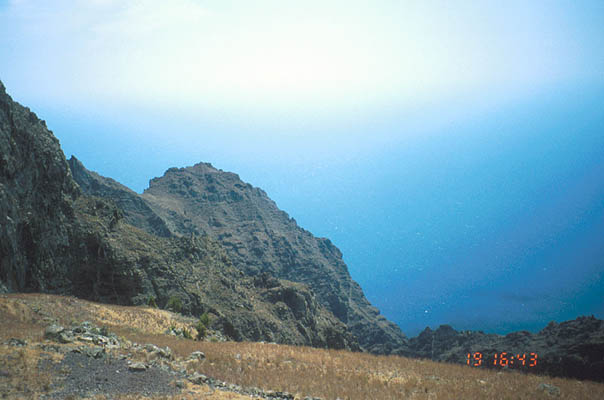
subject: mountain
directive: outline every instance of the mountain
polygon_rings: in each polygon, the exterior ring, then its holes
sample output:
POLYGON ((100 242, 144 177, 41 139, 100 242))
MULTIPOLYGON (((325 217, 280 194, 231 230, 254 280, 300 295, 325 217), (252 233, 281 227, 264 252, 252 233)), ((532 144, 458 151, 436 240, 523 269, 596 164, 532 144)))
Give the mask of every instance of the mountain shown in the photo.
MULTIPOLYGON (((242 275, 256 282, 277 282, 281 280, 300 284, 311 289, 318 302, 341 322, 345 324, 364 350, 384 354, 403 351, 405 338, 398 327, 384 318, 366 299, 359 285, 351 279, 340 252, 328 239, 316 238, 309 232, 301 228, 261 190, 241 181, 237 175, 216 169, 209 164, 200 163, 192 167, 168 170, 163 177, 152 179, 149 188, 141 196, 115 181, 88 170, 73 156, 69 161, 74 178, 87 195, 98 196, 114 201, 123 212, 125 221, 149 233, 178 238, 206 236, 219 243, 226 252, 229 259, 242 275)), ((249 332, 266 332, 265 328, 245 326, 236 330, 236 337, 258 340, 271 340, 272 334, 258 334, 250 336, 249 332)), ((285 298, 285 304, 293 302, 285 298)))
POLYGON ((543 329, 535 334, 525 331, 514 332, 504 336, 473 331, 457 331, 448 325, 441 325, 436 331, 427 328, 416 337, 408 339, 409 350, 403 354, 410 357, 465 364, 482 368, 506 368, 564 377, 587 379, 604 382, 604 321, 590 316, 560 323, 551 322, 543 329), (518 355, 526 359, 519 360, 518 355), (494 358, 498 353, 498 360, 494 358))
POLYGON ((152 187, 142 196, 113 180, 89 171, 74 156, 67 162, 56 138, 33 112, 13 101, 0 85, 0 214, 5 221, 0 226, 0 292, 34 291, 75 295, 86 299, 129 305, 139 305, 154 302, 163 307, 177 303, 182 312, 197 315, 208 312, 212 318, 212 327, 221 330, 232 339, 264 341, 386 353, 403 347, 405 338, 398 327, 385 319, 366 300, 359 286, 351 279, 340 253, 329 240, 316 238, 300 228, 271 202, 264 192, 240 181, 236 175, 217 170, 206 164, 184 169, 169 169, 164 177, 151 181, 152 187))
POLYGON ((264 191, 240 180, 238 175, 217 169, 206 163, 200 163, 191 167, 168 170, 163 177, 152 179, 148 188, 142 196, 154 211, 164 219, 174 234, 206 234, 219 242, 226 250, 235 267, 251 277, 264 272, 277 278, 302 283, 311 288, 321 303, 349 328, 364 349, 376 353, 388 354, 402 350, 405 338, 399 328, 379 314, 378 310, 369 303, 358 284, 352 280, 340 252, 329 239, 315 237, 309 232, 299 227, 295 220, 279 209, 264 191))

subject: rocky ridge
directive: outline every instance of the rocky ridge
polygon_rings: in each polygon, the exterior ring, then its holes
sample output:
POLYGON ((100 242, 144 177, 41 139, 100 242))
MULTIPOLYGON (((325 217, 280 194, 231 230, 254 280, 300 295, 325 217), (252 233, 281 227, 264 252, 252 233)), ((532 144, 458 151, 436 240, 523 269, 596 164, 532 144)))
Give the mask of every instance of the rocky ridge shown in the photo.
POLYGON ((81 162, 74 155, 67 161, 73 177, 83 192, 91 196, 106 198, 111 199, 120 210, 126 223, 152 234, 162 237, 168 237, 172 236, 170 231, 163 220, 159 216, 153 212, 143 199, 130 189, 116 181, 110 178, 105 178, 94 172, 87 170, 81 162))
POLYGON ((530 353, 536 354, 534 361, 537 365, 530 371, 543 374, 604 382, 604 321, 590 316, 560 323, 552 322, 536 334, 525 331, 514 332, 506 335, 487 334, 480 331, 457 331, 448 325, 441 325, 436 331, 427 328, 416 337, 410 338, 408 343, 409 349, 404 355, 411 357, 464 364, 468 363, 467 355, 471 353, 470 364, 486 368, 502 368, 502 364, 515 370, 528 371, 528 367, 517 361, 515 365, 501 360, 501 354, 506 351, 508 359, 519 354, 527 354, 526 364, 531 357, 530 353), (496 366, 492 356, 496 353, 500 355, 496 366), (477 352, 485 358, 480 360, 472 356, 477 352))
POLYGON ((18 291, 27 288, 38 291, 67 289, 65 279, 65 265, 69 265, 73 257, 72 238, 77 234, 71 229, 75 216, 72 204, 79 195, 79 189, 73 180, 58 141, 41 120, 29 109, 13 102, 0 81, 0 219, 0 291, 18 291))

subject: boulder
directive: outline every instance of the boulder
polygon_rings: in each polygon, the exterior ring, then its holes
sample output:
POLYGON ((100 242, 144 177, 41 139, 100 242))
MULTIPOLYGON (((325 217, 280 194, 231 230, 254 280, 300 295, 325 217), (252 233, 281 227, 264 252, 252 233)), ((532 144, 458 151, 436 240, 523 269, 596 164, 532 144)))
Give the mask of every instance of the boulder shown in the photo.
POLYGON ((44 337, 47 339, 56 341, 60 341, 60 336, 65 330, 65 328, 61 326, 56 324, 52 324, 45 329, 44 337))
POLYGON ((205 359, 205 355, 203 352, 199 351, 195 351, 190 354, 188 358, 190 360, 201 360, 205 359))
POLYGON ((147 365, 141 362, 135 362, 128 366, 129 371, 135 372, 139 372, 146 371, 147 369, 147 365))

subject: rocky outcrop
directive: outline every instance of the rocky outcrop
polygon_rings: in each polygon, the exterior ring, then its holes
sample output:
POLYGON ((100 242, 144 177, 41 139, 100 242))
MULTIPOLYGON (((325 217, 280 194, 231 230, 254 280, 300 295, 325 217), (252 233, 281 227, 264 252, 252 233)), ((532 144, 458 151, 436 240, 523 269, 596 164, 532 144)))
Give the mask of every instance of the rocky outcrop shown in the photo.
POLYGON ((564 377, 594 380, 604 382, 604 321, 592 317, 580 317, 575 320, 558 323, 553 322, 536 334, 525 331, 514 332, 504 336, 471 331, 457 331, 448 325, 442 325, 434 331, 428 327, 416 337, 409 339, 409 351, 404 355, 433 360, 468 364, 468 352, 470 355, 470 365, 482 368, 500 368, 507 364, 506 368, 564 377), (477 352, 482 355, 482 361, 472 355, 477 352), (517 355, 527 355, 526 360, 518 360, 517 355), (503 352, 507 353, 503 361, 501 356, 503 352), (498 354, 498 361, 494 360, 494 354, 498 354), (530 362, 536 365, 529 368, 530 362))
MULTIPOLYGON (((81 194, 80 189, 73 179, 69 166, 63 154, 58 141, 44 123, 33 112, 13 101, 0 83, 0 215, 3 220, 0 226, 0 289, 4 291, 31 291, 80 294, 85 297, 130 304, 130 299, 140 286, 128 264, 116 257, 111 245, 92 222, 100 220, 96 214, 104 211, 113 213, 113 221, 119 213, 116 207, 105 203, 92 201, 81 194)), ((104 221, 111 226, 112 221, 104 221)))
POLYGON ((192 167, 168 169, 162 178, 151 179, 149 188, 142 195, 156 214, 162 217, 174 235, 206 234, 220 243, 225 249, 234 266, 248 276, 256 276, 263 273, 282 279, 307 285, 316 295, 319 302, 348 327, 364 349, 377 353, 396 353, 404 349, 405 337, 398 327, 384 318, 366 299, 359 285, 351 279, 341 253, 328 239, 315 237, 309 232, 303 229, 271 200, 264 191, 240 180, 238 175, 217 169, 206 163, 201 163, 192 167))

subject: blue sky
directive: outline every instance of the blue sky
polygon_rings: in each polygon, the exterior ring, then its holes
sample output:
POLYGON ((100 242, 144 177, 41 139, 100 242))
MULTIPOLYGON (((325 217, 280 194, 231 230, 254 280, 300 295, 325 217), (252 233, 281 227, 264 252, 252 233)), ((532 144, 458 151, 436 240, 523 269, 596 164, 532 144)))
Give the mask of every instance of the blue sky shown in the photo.
POLYGON ((465 2, 437 1, 195 1, 191 0, 122 2, 110 0, 36 1, 0 1, 0 78, 12 96, 38 113, 58 137, 67 156, 76 155, 88 167, 140 191, 170 167, 206 161, 266 190, 279 206, 315 235, 329 237, 341 248, 352 275, 377 307, 411 336, 427 326, 450 323, 458 329, 477 329, 502 333, 518 329, 539 329, 551 320, 563 320, 590 313, 604 319, 604 245, 604 3, 600 1, 465 2))

